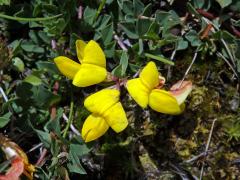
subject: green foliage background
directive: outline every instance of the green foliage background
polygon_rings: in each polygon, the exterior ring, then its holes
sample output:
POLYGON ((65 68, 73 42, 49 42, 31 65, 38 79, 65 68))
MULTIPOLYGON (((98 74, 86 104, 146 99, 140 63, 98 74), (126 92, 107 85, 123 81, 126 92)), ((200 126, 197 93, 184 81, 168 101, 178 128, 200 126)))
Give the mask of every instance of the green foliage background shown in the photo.
POLYGON ((39 159, 42 149, 46 149, 47 153, 43 162, 39 164, 35 175, 35 179, 77 179, 81 178, 112 179, 171 179, 199 177, 203 161, 206 169, 204 176, 208 179, 237 179, 240 175, 237 166, 239 162, 240 115, 239 102, 240 44, 239 36, 240 18, 240 4, 238 0, 192 0, 188 1, 174 0, 159 1, 155 0, 91 0, 87 1, 67 0, 34 0, 30 1, 18 0, 0 0, 0 84, 8 99, 0 97, 1 111, 0 124, 1 132, 8 136, 22 147, 28 155, 33 164, 39 159), (197 53, 197 58, 186 78, 193 81, 194 89, 188 100, 185 112, 179 116, 168 116, 139 108, 129 97, 123 87, 122 102, 127 113, 130 125, 124 132, 117 134, 110 131, 103 137, 93 143, 85 144, 79 134, 69 127, 63 117, 73 112, 69 119, 74 127, 80 131, 83 122, 89 113, 83 106, 83 100, 87 95, 111 84, 104 83, 84 89, 72 86, 71 82, 60 74, 53 62, 53 58, 60 55, 66 56, 76 60, 75 42, 77 38, 86 41, 93 39, 100 43, 107 57, 107 69, 119 78, 130 78, 150 60, 156 62, 163 76, 167 77, 167 88, 182 78, 193 59, 193 54, 197 53), (188 161, 204 152, 213 119, 217 119, 208 155, 199 157, 195 160, 188 161), (209 23, 213 25, 213 29, 203 36, 209 23), (56 108, 56 116, 51 119, 51 111, 52 107, 56 108), (60 88, 54 89, 57 81, 60 88))

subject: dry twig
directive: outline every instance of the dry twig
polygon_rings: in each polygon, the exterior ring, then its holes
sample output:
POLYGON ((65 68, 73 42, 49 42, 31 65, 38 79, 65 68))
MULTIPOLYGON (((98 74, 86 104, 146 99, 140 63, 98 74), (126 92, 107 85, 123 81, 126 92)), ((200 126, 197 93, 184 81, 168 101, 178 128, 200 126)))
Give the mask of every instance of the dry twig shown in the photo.
MULTIPOLYGON (((213 130, 215 123, 217 119, 214 119, 212 123, 211 129, 209 135, 206 147, 204 153, 207 154, 209 146, 210 146, 211 138, 212 138, 213 130)), ((203 175, 204 171, 205 162, 203 162, 201 169, 200 178, 198 179, 202 180, 203 175)))

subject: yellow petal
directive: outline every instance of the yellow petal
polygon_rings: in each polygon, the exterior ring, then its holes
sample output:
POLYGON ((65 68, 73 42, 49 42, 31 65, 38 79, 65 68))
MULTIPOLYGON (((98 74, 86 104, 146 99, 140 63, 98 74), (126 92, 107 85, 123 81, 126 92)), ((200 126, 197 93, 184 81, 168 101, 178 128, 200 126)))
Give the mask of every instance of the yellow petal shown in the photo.
POLYGON ((84 55, 84 50, 86 46, 86 43, 85 42, 81 40, 77 40, 76 42, 76 46, 77 56, 80 62, 82 63, 82 62, 84 55))
POLYGON ((167 91, 158 89, 154 89, 150 94, 149 99, 149 106, 154 110, 158 112, 160 112, 166 114, 171 114, 173 115, 180 114, 182 111, 179 105, 178 104, 177 100, 167 91))
POLYGON ((119 101, 119 97, 120 93, 119 90, 113 89, 105 89, 98 91, 98 92, 91 95, 86 98, 84 102, 84 106, 91 112, 98 113, 98 114, 102 114, 108 109, 119 101))
POLYGON ((143 108, 146 108, 148 104, 148 101, 150 90, 144 85, 143 84, 140 79, 141 78, 135 78, 137 79, 128 80, 126 86, 127 89, 131 97, 135 100, 137 104, 143 108))
POLYGON ((159 74, 156 66, 154 62, 149 62, 143 69, 140 74, 140 76, 139 76, 143 84, 151 90, 157 86, 158 86, 159 82, 159 74))
POLYGON ((54 61, 58 68, 61 73, 70 79, 73 79, 76 73, 77 73, 81 66, 80 64, 66 57, 62 56, 59 56, 55 58, 54 61))
POLYGON ((100 66, 105 68, 106 66, 106 60, 105 55, 103 51, 97 42, 96 42, 92 40, 90 41, 89 41, 84 50, 84 56, 82 62, 83 63, 92 64, 100 66))
POLYGON ((128 121, 124 110, 120 102, 117 103, 105 111, 103 116, 104 116, 106 121, 111 128, 117 133, 122 131, 127 127, 128 123, 128 121))
POLYGON ((106 69, 99 66, 94 65, 90 64, 82 64, 81 67, 74 77, 73 80, 73 85, 80 87, 85 87, 100 83, 100 82, 104 81, 107 75, 107 73, 106 69))
POLYGON ((190 81, 182 81, 184 82, 179 81, 171 87, 170 91, 173 96, 177 99, 179 105, 183 103, 192 90, 192 82, 190 81))
POLYGON ((88 116, 83 125, 82 131, 81 133, 83 138, 85 142, 88 142, 96 139, 100 137, 107 131, 109 127, 105 120, 102 117, 95 114, 92 114, 88 116))

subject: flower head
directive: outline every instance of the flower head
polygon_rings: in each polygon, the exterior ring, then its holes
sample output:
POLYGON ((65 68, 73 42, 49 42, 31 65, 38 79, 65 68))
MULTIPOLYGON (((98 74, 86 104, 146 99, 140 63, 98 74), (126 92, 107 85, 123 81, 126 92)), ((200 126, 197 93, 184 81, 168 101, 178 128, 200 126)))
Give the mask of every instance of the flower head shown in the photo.
POLYGON ((120 93, 119 90, 115 89, 104 89, 87 97, 85 101, 84 100, 84 105, 92 114, 88 116, 83 125, 82 132, 82 136, 86 143, 87 142, 88 142, 96 139, 103 135, 108 129, 110 127, 116 132, 118 133, 122 131, 127 127, 128 123, 128 121, 124 110, 119 100, 120 93))
POLYGON ((64 56, 59 56, 54 59, 54 61, 61 73, 67 77, 73 80, 73 85, 80 87, 84 87, 100 83, 100 82, 104 81, 107 75, 106 66, 106 59, 104 53, 98 43, 92 40, 87 43, 87 45, 84 41, 80 40, 76 40, 76 47, 78 59, 79 59, 80 63, 78 63, 64 56))
POLYGON ((132 79, 127 82, 126 86, 128 91, 131 96, 137 103, 139 105, 143 108, 145 108, 149 105, 155 111, 167 114, 180 114, 184 109, 184 101, 192 89, 192 83, 189 81, 184 81, 183 83, 179 82, 176 84, 168 91, 157 88, 163 85, 164 81, 165 83, 164 77, 160 76, 157 70, 157 68, 154 62, 149 62, 143 69, 140 74, 138 78, 132 79))

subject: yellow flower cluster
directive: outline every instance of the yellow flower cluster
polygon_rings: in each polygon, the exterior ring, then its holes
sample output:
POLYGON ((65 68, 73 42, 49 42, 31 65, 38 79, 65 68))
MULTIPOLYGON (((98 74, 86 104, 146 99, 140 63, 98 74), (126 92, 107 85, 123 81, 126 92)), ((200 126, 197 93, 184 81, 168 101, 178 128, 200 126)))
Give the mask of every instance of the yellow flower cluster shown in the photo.
POLYGON ((189 81, 184 81, 181 86, 180 82, 176 84, 172 87, 170 91, 163 90, 157 88, 161 82, 164 78, 159 75, 157 68, 154 62, 149 62, 143 69, 140 74, 139 78, 133 79, 128 81, 126 85, 128 92, 137 103, 137 104, 143 108, 146 108, 148 104, 153 110, 166 114, 173 114, 171 115, 180 114, 184 109, 184 101, 192 89, 192 83, 189 81))
POLYGON ((83 139, 87 142, 91 141, 101 136, 108 130, 109 126, 116 132, 120 132, 126 128, 128 124, 128 121, 124 110, 120 102, 119 101, 120 91, 115 89, 104 89, 100 91, 87 97, 85 101, 84 100, 84 105, 92 114, 88 116, 86 120, 83 125, 82 131, 82 135, 83 139))
MULTIPOLYGON (((126 87, 129 93, 139 106, 143 108, 149 106, 155 111, 167 114, 180 114, 184 109, 184 102, 188 95, 192 89, 192 83, 189 81, 178 82, 168 91, 159 88, 164 84, 165 80, 164 77, 160 76, 154 62, 149 62, 142 70, 138 78, 127 80, 126 87)), ((97 139, 101 136, 111 127, 114 131, 118 133, 124 130, 128 126, 128 121, 124 110, 121 103, 119 101, 120 91, 116 89, 104 89, 85 98, 84 105, 92 114, 88 116, 83 125, 82 132, 82 138, 87 142, 97 139)), ((85 87, 99 83, 105 80, 107 76, 106 63, 106 59, 104 53, 98 43, 92 40, 87 43, 81 40, 77 40, 76 43, 77 54, 80 64, 66 57, 62 56, 56 57, 54 61, 61 73, 73 81, 73 85, 80 87, 85 87)))
POLYGON ((80 87, 86 87, 92 85, 97 84, 101 82, 105 79, 107 75, 106 66, 106 59, 104 53, 98 43, 92 40, 87 43, 87 45, 84 41, 80 40, 76 40, 76 45, 77 55, 80 63, 78 63, 64 56, 60 56, 55 58, 54 61, 61 73, 67 77, 73 80, 73 85, 80 87))

